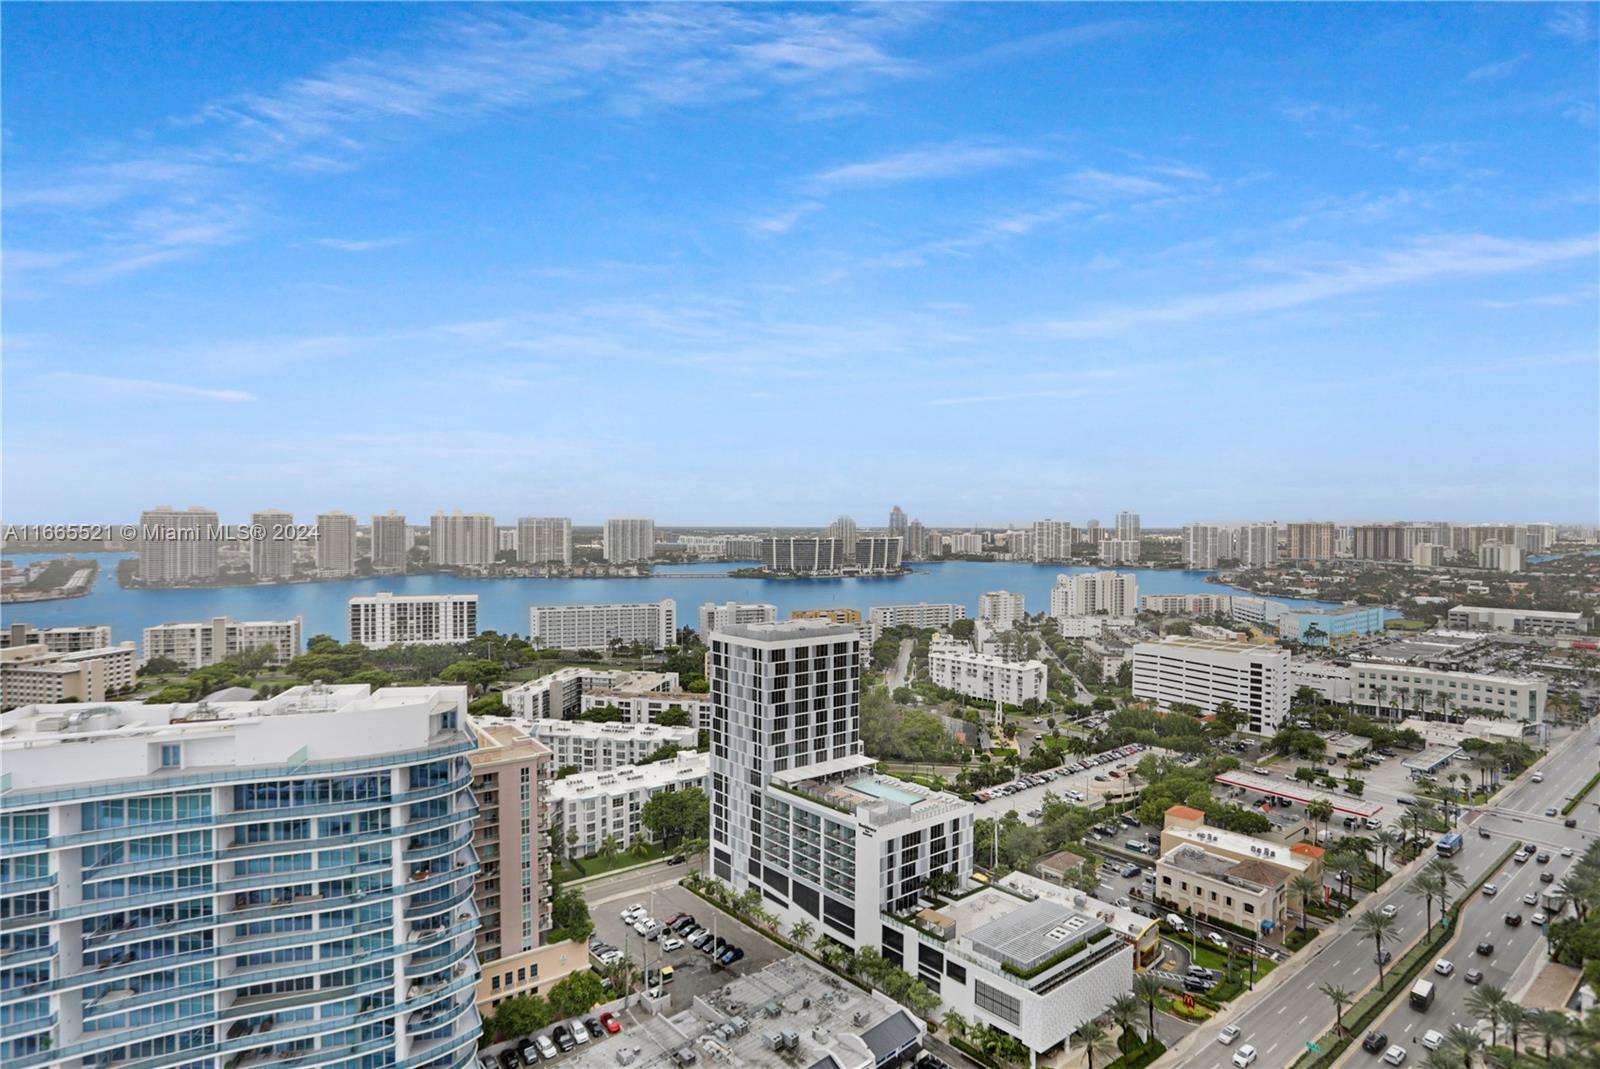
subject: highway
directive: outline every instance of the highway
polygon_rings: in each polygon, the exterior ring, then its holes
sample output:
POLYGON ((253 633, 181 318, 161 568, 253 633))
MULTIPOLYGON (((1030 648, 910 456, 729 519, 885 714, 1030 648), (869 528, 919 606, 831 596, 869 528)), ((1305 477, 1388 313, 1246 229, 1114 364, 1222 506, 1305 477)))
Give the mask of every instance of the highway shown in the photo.
MULTIPOLYGON (((1447 952, 1456 966, 1455 976, 1441 979, 1435 1003, 1425 1015, 1417 1015, 1404 1004, 1384 1015, 1382 1027, 1410 1047, 1409 1036, 1431 1027, 1445 1032, 1453 1017, 1465 1021, 1463 972, 1471 966, 1485 969, 1485 983, 1505 984, 1532 954, 1543 954, 1543 941, 1529 920, 1536 908, 1521 904, 1521 895, 1537 884, 1537 869, 1563 870, 1575 860, 1559 857, 1561 846, 1572 846, 1577 855, 1597 834, 1596 810, 1591 802, 1574 810, 1580 827, 1566 830, 1561 817, 1545 818, 1546 807, 1558 808, 1594 774, 1599 757, 1600 721, 1590 721, 1535 767, 1544 773, 1543 783, 1534 783, 1527 772, 1495 799, 1489 808, 1462 821, 1466 845, 1455 859, 1470 887, 1515 841, 1533 841, 1554 855, 1549 865, 1507 863, 1506 885, 1492 900, 1477 895, 1463 917, 1461 941, 1447 952), (1497 945, 1487 964, 1472 952, 1474 943, 1486 937, 1497 945), (1525 915, 1521 929, 1506 928, 1500 916, 1510 909, 1525 915), (1479 839, 1475 829, 1480 823, 1491 831, 1491 840, 1479 839)), ((1275 973, 1253 995, 1247 994, 1156 1063, 1162 1069, 1228 1069, 1233 1051, 1246 1042, 1258 1049, 1260 1066, 1281 1067, 1291 1064, 1309 1042, 1331 1029, 1335 1019, 1333 1006, 1319 988, 1334 982, 1358 997, 1377 981, 1373 942, 1350 931, 1353 917, 1346 917, 1275 973), (1238 1024, 1243 1034, 1228 1048, 1214 1041, 1223 1024, 1238 1024)), ((1398 939, 1390 948, 1396 959, 1424 933, 1424 902, 1404 892, 1410 876, 1432 855, 1428 852, 1368 899, 1363 908, 1397 907, 1398 939)), ((1370 1058, 1357 1045, 1351 1058, 1370 1058)))

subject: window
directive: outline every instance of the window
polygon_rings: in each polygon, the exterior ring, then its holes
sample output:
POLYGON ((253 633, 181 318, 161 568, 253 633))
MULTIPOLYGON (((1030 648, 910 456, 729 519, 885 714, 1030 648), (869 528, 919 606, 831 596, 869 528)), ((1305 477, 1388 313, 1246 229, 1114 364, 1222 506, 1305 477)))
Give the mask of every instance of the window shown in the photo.
POLYGON ((161 744, 160 749, 160 768, 174 768, 181 767, 181 744, 161 744))

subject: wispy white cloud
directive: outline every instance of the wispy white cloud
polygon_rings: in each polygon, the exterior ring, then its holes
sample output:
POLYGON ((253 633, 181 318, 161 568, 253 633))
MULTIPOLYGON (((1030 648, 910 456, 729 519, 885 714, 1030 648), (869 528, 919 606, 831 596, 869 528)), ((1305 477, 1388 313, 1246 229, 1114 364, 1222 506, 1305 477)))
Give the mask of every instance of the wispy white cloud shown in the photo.
POLYGON ((1541 294, 1517 298, 1493 299, 1485 299, 1479 302, 1482 307, 1496 310, 1532 307, 1563 307, 1595 302, 1600 296, 1591 287, 1562 293, 1541 294))
POLYGON ((1472 83, 1501 81, 1519 69, 1532 57, 1532 53, 1525 51, 1507 59, 1477 67, 1467 73, 1465 81, 1472 83))
POLYGON ((378 239, 343 239, 330 237, 317 239, 315 243, 322 246, 345 252, 356 253, 372 251, 404 245, 408 239, 397 237, 378 239))
POLYGON ((75 372, 57 372, 49 374, 46 378, 101 391, 117 396, 149 399, 196 400, 231 403, 256 401, 254 394, 239 390, 209 387, 144 379, 75 372))
POLYGON ((1013 61, 1030 56, 1073 48, 1084 45, 1171 29, 1173 24, 1140 19, 1115 19, 1087 23, 1025 36, 994 44, 952 61, 948 66, 958 68, 999 61, 1013 61))
POLYGON ((949 177, 1009 166, 1041 158, 1046 154, 1037 149, 1020 146, 992 146, 954 143, 903 152, 873 160, 843 165, 814 175, 811 180, 814 185, 831 188, 893 184, 949 177))
POLYGON ((1143 175, 1109 172, 1092 168, 1080 170, 1068 176, 1064 183, 1066 190, 1074 195, 1093 200, 1134 197, 1147 197, 1171 192, 1171 186, 1143 175))
POLYGON ((749 228, 757 233, 774 235, 789 233, 805 217, 819 210, 823 206, 816 202, 807 202, 771 216, 755 220, 749 228))
POLYGON ((1594 21, 1591 14, 1591 4, 1565 3, 1556 6, 1546 25, 1547 32, 1579 44, 1586 44, 1595 40, 1597 35, 1594 21))
POLYGON ((1145 327, 1239 317, 1282 311, 1350 295, 1418 284, 1441 278, 1493 276, 1596 256, 1600 245, 1595 236, 1546 241, 1505 239, 1484 235, 1426 238, 1360 263, 1333 265, 1318 271, 1308 271, 1291 281, 1174 299, 1146 305, 1116 308, 1088 316, 1043 322, 1027 328, 1027 332, 1058 338, 1109 337, 1145 327))

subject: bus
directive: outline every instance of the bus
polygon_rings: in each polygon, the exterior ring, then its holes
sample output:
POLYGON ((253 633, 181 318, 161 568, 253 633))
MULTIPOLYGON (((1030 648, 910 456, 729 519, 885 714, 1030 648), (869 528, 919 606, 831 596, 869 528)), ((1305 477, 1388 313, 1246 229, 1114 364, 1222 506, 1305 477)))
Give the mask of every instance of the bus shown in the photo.
POLYGON ((1441 837, 1437 845, 1437 852, 1440 856, 1449 857, 1459 852, 1463 845, 1463 836, 1458 832, 1450 832, 1441 837))

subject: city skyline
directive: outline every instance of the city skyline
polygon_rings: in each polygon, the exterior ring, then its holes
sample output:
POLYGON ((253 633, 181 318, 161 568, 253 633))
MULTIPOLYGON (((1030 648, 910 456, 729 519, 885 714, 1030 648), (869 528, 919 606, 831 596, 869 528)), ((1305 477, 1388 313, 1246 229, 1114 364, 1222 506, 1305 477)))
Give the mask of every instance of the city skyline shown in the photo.
POLYGON ((1112 518, 1127 501, 1161 527, 1217 516, 1593 520, 1600 511, 1595 296, 1596 51, 1593 8, 872 7, 434 8, 52 8, 6 6, 6 519, 21 522, 135 515, 155 500, 201 501, 232 517, 263 507, 430 514, 429 485, 496 517, 654 515, 663 523, 823 525, 842 510, 874 526, 892 502, 932 527, 962 516, 1112 518), (803 448, 811 479, 785 479, 803 448), (137 455, 137 480, 105 461, 137 455))

